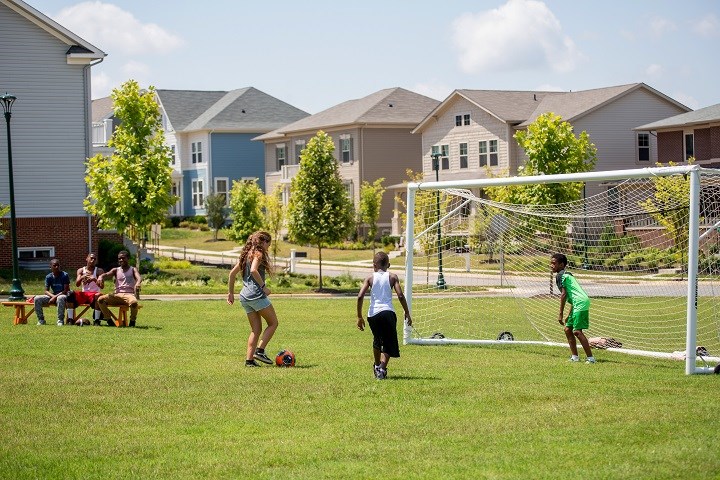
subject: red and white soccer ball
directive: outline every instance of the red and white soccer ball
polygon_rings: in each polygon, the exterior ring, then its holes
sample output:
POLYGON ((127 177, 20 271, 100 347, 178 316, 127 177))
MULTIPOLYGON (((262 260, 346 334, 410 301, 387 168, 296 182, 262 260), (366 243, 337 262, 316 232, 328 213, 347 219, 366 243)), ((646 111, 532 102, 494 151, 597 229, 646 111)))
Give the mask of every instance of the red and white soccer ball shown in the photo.
POLYGON ((295 355, 292 351, 288 350, 282 350, 276 355, 275 360, 276 365, 280 367, 291 367, 295 365, 295 355))

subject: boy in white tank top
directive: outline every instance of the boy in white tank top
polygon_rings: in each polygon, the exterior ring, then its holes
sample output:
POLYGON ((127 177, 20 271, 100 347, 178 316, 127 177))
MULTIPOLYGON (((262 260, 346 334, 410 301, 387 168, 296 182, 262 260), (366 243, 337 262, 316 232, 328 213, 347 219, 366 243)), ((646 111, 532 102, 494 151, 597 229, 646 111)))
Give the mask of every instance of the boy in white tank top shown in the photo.
POLYGON ((411 326, 412 322, 408 306, 397 275, 387 271, 390 265, 389 258, 385 252, 377 252, 373 259, 374 274, 365 279, 357 298, 357 328, 364 332, 365 322, 362 312, 362 308, 364 297, 368 289, 371 289, 371 295, 368 316, 368 323, 373 334, 374 373, 376 379, 387 379, 387 366, 391 357, 400 357, 397 330, 397 319, 392 302, 392 291, 395 291, 399 301, 404 310, 406 325, 411 326))

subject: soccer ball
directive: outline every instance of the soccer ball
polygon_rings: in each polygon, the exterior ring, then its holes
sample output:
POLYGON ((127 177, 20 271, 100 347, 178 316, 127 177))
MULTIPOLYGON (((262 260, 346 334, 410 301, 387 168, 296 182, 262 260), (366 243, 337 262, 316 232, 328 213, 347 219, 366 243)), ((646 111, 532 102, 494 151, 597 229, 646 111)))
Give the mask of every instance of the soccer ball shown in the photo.
POLYGON ((295 365, 295 355, 292 351, 288 350, 282 350, 276 355, 275 360, 276 365, 280 367, 291 367, 295 365))

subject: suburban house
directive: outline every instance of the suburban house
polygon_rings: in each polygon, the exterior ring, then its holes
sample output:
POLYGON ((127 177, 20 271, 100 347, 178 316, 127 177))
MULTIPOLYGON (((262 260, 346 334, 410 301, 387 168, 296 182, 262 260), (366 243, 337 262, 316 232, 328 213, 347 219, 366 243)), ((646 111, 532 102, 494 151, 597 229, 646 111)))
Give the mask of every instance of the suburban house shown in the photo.
POLYGON ((661 163, 673 162, 677 164, 683 164, 690 157, 695 157, 695 163, 710 168, 720 168, 720 103, 694 111, 684 113, 643 125, 634 128, 638 135, 650 139, 656 139, 657 147, 657 161, 661 163))
MULTIPOLYGON (((541 114, 552 112, 571 124, 576 132, 586 131, 597 148, 596 170, 617 170, 655 166, 658 156, 656 139, 633 129, 646 121, 655 121, 669 116, 687 112, 689 108, 643 83, 623 85, 573 92, 466 90, 456 90, 422 120, 413 132, 422 135, 422 155, 425 181, 444 180, 472 179, 515 174, 528 157, 512 136, 519 130, 525 129, 541 114), (439 154, 438 171, 433 171, 432 154, 439 154)), ((609 185, 589 185, 585 194, 589 196, 608 189, 609 185)))
POLYGON ((173 216, 205 215, 204 197, 212 193, 225 194, 228 202, 233 180, 256 179, 262 189, 265 182, 265 159, 262 145, 251 139, 303 118, 310 114, 252 87, 228 91, 157 90, 158 101, 161 109, 166 141, 172 152, 173 181, 172 193, 180 198, 169 214, 173 216))
MULTIPOLYGON (((48 269, 50 257, 59 257, 62 268, 70 270, 84 264, 87 251, 97 251, 99 238, 93 218, 84 211, 83 201, 87 193, 84 179, 85 161, 91 154, 91 81, 91 67, 107 56, 103 51, 79 37, 29 5, 19 0, 0 0, 0 77, 0 91, 17 96, 11 111, 11 138, 18 255, 21 267, 48 269)), ((0 136, 0 203, 9 205, 8 140, 4 124, 0 136)), ((9 216, 2 219, 2 229, 9 233, 0 239, 0 267, 7 268, 13 263, 9 216)))
POLYGON ((118 122, 114 115, 113 102, 111 97, 107 96, 99 99, 92 100, 91 108, 92 124, 92 156, 99 154, 107 156, 112 155, 112 150, 107 144, 111 137, 118 122))
MULTIPOLYGON (((265 146, 265 192, 269 193, 279 184, 283 190, 283 203, 288 204, 291 180, 299 170, 300 156, 307 142, 321 129, 333 138, 340 174, 356 209, 359 203, 361 184, 366 181, 372 183, 380 178, 384 178, 383 186, 388 186, 408 180, 407 169, 419 172, 421 168, 422 143, 420 135, 413 135, 412 131, 423 118, 439 104, 437 100, 400 88, 391 88, 381 90, 362 98, 347 101, 256 138, 263 141, 265 146)), ((391 233, 391 223, 393 215, 393 192, 388 188, 383 197, 377 231, 382 235, 391 233)))

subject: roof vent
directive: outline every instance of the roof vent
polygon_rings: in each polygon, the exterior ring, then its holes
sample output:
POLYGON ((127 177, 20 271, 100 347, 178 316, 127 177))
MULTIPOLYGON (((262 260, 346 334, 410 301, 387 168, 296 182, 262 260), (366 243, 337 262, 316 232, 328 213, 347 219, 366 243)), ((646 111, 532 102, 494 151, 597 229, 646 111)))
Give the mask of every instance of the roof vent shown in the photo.
POLYGON ((537 101, 536 94, 533 94, 533 97, 534 101, 537 101))
POLYGON ((245 114, 243 113, 246 113, 246 111, 247 110, 243 109, 242 108, 241 113, 245 114))
POLYGON ((392 103, 388 103, 388 107, 393 108, 394 106, 394 104, 392 103))

